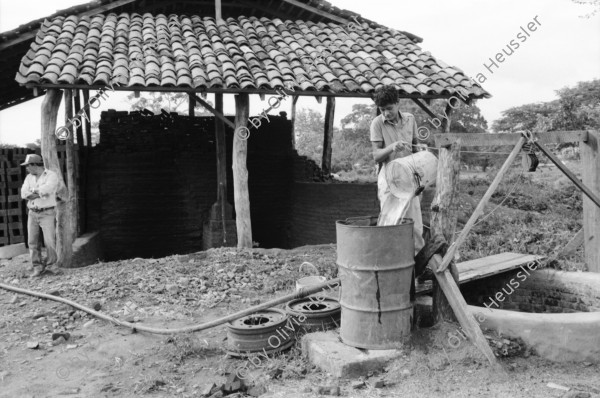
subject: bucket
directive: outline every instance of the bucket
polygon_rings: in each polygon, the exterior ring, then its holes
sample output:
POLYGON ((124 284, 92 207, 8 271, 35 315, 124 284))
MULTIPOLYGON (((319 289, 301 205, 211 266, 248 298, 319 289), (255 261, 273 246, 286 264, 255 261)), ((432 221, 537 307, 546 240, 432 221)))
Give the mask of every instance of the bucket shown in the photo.
MULTIPOLYGON (((309 287, 320 284, 326 281, 326 277, 317 275, 313 275, 300 278, 296 281, 296 291, 301 291, 299 290, 305 287, 309 287)), ((317 268, 312 264, 308 262, 303 262, 299 268, 299 272, 302 273, 302 270, 307 267, 312 268, 312 272, 315 274, 319 274, 317 268)))
POLYGON ((348 221, 336 221, 338 271, 341 282, 340 302, 341 306, 341 316, 340 337, 345 344, 362 349, 388 349, 399 348, 410 334, 412 323, 413 310, 410 296, 414 259, 413 220, 406 220, 402 224, 386 226, 361 226, 348 221))
POLYGON ((434 183, 437 176, 437 167, 438 161, 433 153, 426 151, 421 151, 411 155, 396 159, 387 163, 383 172, 391 193, 397 197, 406 197, 415 191, 420 186, 426 186, 434 183), (419 175, 420 183, 415 177, 415 173, 419 175))

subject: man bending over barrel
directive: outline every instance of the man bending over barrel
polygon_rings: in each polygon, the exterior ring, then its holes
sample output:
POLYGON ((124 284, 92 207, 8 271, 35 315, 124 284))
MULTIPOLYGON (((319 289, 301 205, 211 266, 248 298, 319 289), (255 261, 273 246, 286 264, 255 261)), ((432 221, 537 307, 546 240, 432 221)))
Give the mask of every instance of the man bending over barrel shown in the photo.
MULTIPOLYGON (((385 165, 395 159, 402 158, 418 152, 417 142, 417 126, 414 115, 408 113, 400 112, 399 98, 398 91, 392 86, 383 86, 375 92, 374 101, 381 113, 372 122, 370 128, 370 139, 372 143, 373 157, 380 166, 378 180, 378 196, 382 212, 387 199, 391 195, 385 171, 385 165)), ((419 198, 415 196, 410 201, 405 217, 414 220, 414 240, 416 253, 424 246, 422 217, 419 198)), ((410 191, 413 187, 407 187, 410 191)))

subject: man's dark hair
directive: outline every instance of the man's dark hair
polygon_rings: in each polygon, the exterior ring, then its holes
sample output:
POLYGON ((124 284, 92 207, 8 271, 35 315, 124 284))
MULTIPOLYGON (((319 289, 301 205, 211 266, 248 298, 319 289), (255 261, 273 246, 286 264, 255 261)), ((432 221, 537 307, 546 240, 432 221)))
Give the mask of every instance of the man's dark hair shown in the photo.
POLYGON ((389 85, 385 85, 375 91, 374 97, 374 101, 377 107, 383 107, 391 104, 395 104, 399 101, 399 97, 398 92, 395 87, 389 85))

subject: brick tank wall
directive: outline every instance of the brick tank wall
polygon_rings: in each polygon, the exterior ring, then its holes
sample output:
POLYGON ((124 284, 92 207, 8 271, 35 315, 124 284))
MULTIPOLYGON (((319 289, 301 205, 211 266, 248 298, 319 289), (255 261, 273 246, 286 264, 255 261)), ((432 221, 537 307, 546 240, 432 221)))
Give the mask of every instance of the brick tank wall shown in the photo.
POLYGON ((529 276, 522 270, 515 270, 461 285, 461 290, 467 302, 472 305, 482 306, 486 304, 491 308, 497 308, 524 312, 547 313, 563 313, 600 311, 600 275, 589 273, 562 272, 549 269, 543 269, 531 272, 525 265, 524 268, 530 272, 529 276), (502 293, 501 302, 495 297, 497 293, 502 293), (493 305, 492 298, 499 306, 493 305))

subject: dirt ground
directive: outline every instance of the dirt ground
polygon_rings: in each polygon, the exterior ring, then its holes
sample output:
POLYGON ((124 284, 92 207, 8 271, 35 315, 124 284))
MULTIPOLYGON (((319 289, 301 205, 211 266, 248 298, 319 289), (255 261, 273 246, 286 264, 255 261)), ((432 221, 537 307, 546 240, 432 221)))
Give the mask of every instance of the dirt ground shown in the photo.
MULTIPOLYGON (((344 397, 600 397, 600 365, 587 363, 552 363, 521 349, 518 355, 501 359, 508 375, 504 377, 491 371, 476 349, 467 341, 449 343, 449 336, 457 330, 457 325, 445 324, 435 328, 417 329, 400 359, 390 364, 383 374, 366 378, 364 385, 356 380, 337 380, 313 367, 302 358, 298 344, 288 351, 255 366, 226 355, 226 326, 192 334, 154 335, 130 330, 93 317, 64 304, 0 290, 0 397, 201 397, 204 389, 213 382, 219 384, 237 370, 247 385, 266 389, 262 397, 316 397, 318 386, 339 386, 344 397), (52 339, 52 333, 68 332, 71 336, 65 341, 52 339), (375 389, 375 382, 382 378, 386 386, 375 389), (569 392, 559 389, 555 385, 567 387, 569 392)), ((39 278, 29 278, 27 255, 0 261, 0 282, 31 290, 59 295, 89 307, 100 306, 100 311, 122 320, 135 321, 147 326, 174 328, 206 322, 293 291, 299 265, 306 260, 315 264, 322 276, 333 277, 337 274, 335 245, 318 245, 289 250, 271 249, 238 250, 225 248, 159 259, 137 259, 98 264, 84 268, 67 270, 58 275, 46 274, 39 278)))

